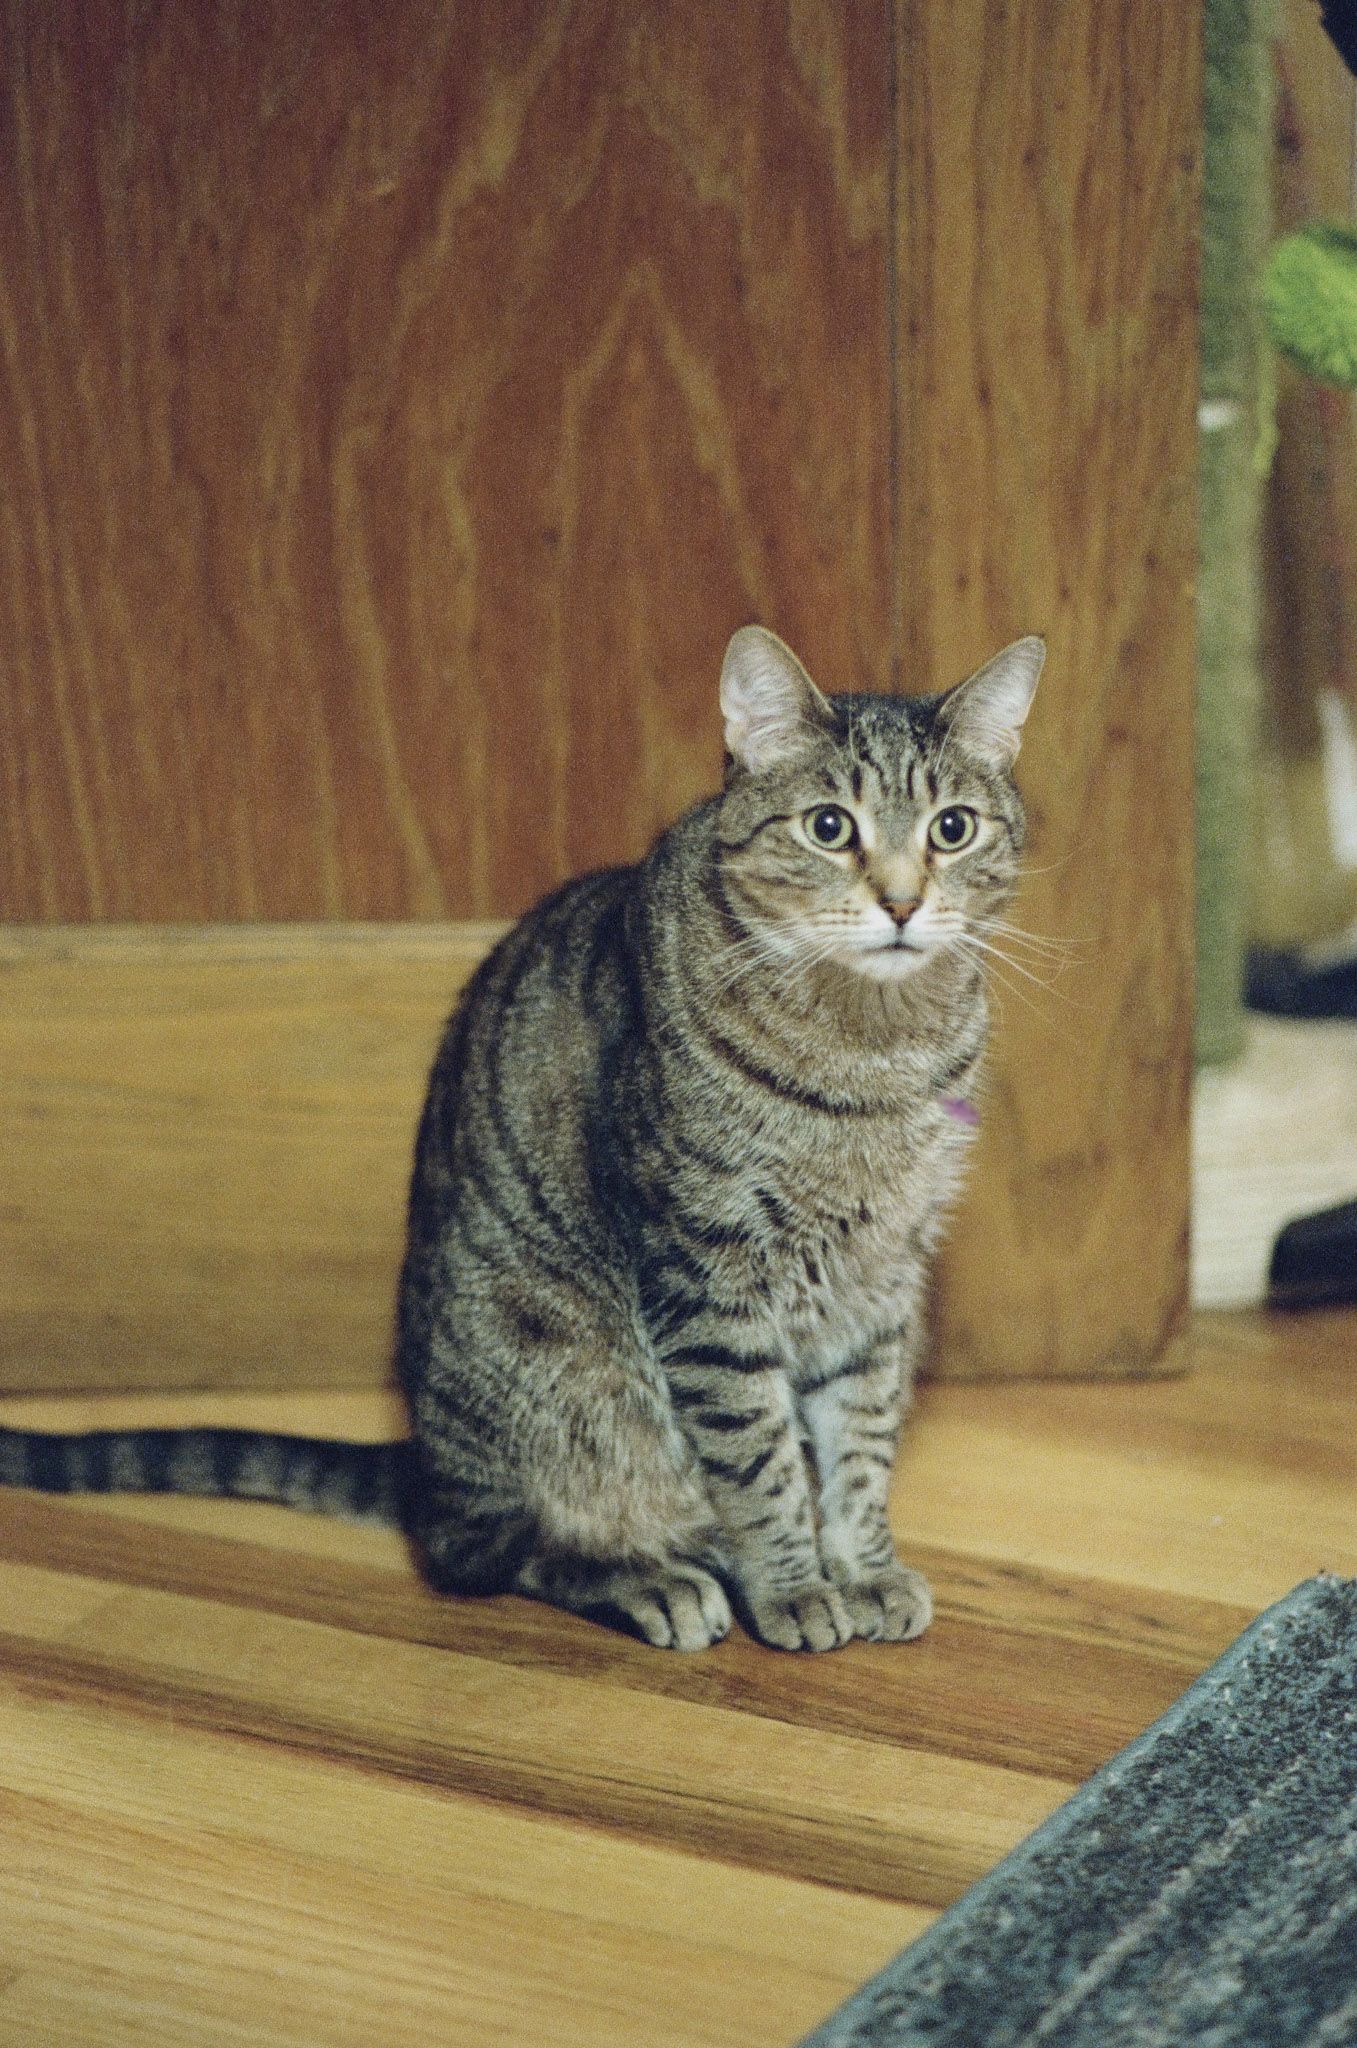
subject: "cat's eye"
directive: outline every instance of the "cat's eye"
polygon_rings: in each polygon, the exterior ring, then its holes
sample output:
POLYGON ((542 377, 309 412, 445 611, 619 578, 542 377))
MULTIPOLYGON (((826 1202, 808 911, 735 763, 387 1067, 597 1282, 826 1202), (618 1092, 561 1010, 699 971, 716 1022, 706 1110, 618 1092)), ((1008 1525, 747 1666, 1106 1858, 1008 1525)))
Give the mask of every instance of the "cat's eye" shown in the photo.
POLYGON ((822 805, 805 813, 803 822, 807 835, 816 847, 830 851, 846 850, 856 844, 857 832, 855 821, 849 813, 837 805, 822 805))
POLYGON ((931 820, 928 830, 929 841, 936 849, 946 852, 958 851, 968 845, 974 838, 978 829, 978 818, 974 811, 966 807, 954 806, 942 810, 931 820))

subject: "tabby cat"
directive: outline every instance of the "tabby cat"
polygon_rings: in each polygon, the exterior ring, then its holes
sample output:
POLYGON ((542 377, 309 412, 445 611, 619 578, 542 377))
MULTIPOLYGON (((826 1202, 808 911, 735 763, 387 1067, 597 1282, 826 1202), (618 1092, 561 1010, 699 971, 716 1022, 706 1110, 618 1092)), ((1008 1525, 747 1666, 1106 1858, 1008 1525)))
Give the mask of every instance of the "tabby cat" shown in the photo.
POLYGON ((734 1607, 760 1641, 786 1650, 915 1637, 931 1617, 927 1583, 897 1559, 886 1516, 893 1452, 924 1335, 928 1268, 973 1135, 970 1096, 986 1041, 985 936, 1015 886, 1025 821, 1011 771, 1045 652, 1038 638, 1021 639, 952 691, 930 699, 822 695, 785 645, 749 626, 733 635, 720 678, 728 761, 724 789, 666 830, 639 864, 586 876, 555 893, 511 930, 470 982, 437 1054, 416 1145, 396 1355, 412 1427, 408 1445, 366 1448, 230 1431, 124 1432, 65 1438, 0 1431, 0 1481, 51 1488, 164 1490, 249 1497, 404 1521, 432 1584, 449 1594, 515 1590, 626 1626, 652 1644, 696 1651, 726 1634, 734 1607))

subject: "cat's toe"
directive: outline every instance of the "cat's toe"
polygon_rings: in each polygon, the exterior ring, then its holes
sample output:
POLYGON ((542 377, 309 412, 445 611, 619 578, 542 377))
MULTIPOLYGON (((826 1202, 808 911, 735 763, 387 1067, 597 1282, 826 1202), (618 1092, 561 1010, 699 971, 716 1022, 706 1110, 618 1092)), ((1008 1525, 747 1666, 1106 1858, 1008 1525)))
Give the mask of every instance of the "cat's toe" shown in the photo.
POLYGON ((906 1641, 920 1635, 928 1626, 932 1616, 932 1600, 928 1582, 918 1573, 902 1567, 871 1580, 844 1588, 844 1598, 857 1637, 874 1641, 906 1641))
POLYGON ((668 1590, 668 1604, 674 1631, 672 1647, 682 1651, 700 1651, 725 1637, 732 1624, 732 1613, 725 1593, 716 1580, 705 1574, 699 1578, 676 1580, 668 1590))
POLYGON ((754 1633, 768 1646, 789 1650, 825 1651, 843 1646, 854 1635, 853 1621, 842 1595, 826 1582, 799 1590, 788 1597, 750 1601, 750 1620, 754 1633))
POLYGON ((635 1625, 643 1638, 654 1646, 692 1652, 709 1647, 728 1633, 733 1619, 726 1595, 716 1580, 707 1574, 682 1575, 665 1573, 614 1592, 614 1600, 635 1625))

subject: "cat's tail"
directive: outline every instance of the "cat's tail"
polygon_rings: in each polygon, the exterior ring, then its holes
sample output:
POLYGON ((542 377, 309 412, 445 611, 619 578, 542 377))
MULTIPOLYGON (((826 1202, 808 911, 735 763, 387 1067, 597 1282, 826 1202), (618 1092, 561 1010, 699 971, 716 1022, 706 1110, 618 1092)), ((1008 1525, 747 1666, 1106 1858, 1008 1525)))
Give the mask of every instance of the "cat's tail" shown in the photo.
POLYGON ((139 1429, 68 1435, 0 1428, 0 1484, 61 1493, 153 1493, 266 1501, 347 1519, 400 1526, 404 1519, 409 1451, 406 1443, 359 1444, 226 1428, 139 1429))

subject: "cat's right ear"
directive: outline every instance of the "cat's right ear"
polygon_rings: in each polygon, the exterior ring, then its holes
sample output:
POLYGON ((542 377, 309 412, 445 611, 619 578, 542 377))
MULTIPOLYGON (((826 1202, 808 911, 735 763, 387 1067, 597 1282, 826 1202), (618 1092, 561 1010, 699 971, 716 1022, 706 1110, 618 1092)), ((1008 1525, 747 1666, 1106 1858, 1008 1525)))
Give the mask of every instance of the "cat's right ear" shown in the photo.
POLYGON ((937 713, 939 723, 982 760, 1002 770, 1010 770, 1018 754, 1024 725, 1045 660, 1045 641, 1037 636, 1027 636, 1011 644, 942 698, 937 713))
POLYGON ((725 724, 725 742, 729 755, 738 766, 755 773, 795 759, 833 722, 830 707, 795 656, 775 634, 751 624, 734 632, 726 651, 720 681, 720 702, 725 724))

